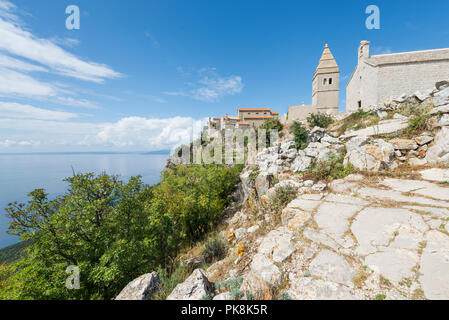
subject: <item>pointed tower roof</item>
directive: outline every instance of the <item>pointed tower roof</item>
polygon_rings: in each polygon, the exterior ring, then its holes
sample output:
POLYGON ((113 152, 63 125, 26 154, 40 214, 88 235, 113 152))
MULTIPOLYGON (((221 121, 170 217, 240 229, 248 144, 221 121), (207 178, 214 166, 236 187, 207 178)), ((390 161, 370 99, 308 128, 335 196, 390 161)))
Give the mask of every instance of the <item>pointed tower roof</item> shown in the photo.
POLYGON ((328 73, 335 73, 339 72, 339 68, 335 59, 331 52, 327 43, 326 44, 324 50, 315 73, 314 77, 319 74, 328 73))

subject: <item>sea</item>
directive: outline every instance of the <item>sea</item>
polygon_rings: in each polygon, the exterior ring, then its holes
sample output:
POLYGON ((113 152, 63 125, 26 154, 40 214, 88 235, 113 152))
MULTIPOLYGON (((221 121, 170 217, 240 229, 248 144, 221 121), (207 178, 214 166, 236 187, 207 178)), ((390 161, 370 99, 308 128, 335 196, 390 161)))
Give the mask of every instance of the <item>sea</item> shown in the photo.
POLYGON ((7 233, 10 221, 6 214, 5 208, 12 202, 25 202, 29 199, 27 195, 35 189, 45 189, 52 199, 66 190, 67 184, 63 179, 72 176, 73 172, 80 173, 92 173, 99 174, 104 172, 108 174, 119 175, 121 179, 127 180, 131 177, 141 175, 144 183, 151 185, 158 183, 161 177, 161 172, 169 155, 168 150, 156 153, 56 153, 12 154, 0 154, 0 248, 17 243, 20 239, 7 233))

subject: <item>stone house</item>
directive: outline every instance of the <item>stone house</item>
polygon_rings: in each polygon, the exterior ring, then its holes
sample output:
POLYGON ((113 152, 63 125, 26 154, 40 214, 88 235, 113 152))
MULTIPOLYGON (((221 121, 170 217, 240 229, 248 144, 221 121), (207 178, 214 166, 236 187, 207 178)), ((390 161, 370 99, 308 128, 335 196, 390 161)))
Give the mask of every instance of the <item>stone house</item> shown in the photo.
POLYGON ((435 87, 436 82, 449 79, 449 49, 440 49, 420 51, 398 53, 375 55, 370 55, 370 41, 361 41, 358 51, 358 63, 346 87, 346 111, 352 112, 362 108, 368 108, 372 106, 377 106, 390 101, 403 95, 412 95, 416 93, 425 95, 432 91, 435 87))

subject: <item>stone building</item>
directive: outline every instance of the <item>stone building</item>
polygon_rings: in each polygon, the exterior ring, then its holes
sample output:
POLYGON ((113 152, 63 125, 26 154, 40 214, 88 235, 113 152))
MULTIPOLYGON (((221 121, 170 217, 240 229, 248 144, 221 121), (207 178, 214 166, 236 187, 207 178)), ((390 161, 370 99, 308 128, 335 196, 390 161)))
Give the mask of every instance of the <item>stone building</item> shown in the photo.
POLYGON ((339 82, 340 72, 339 67, 328 45, 326 44, 312 81, 312 105, 292 106, 288 108, 288 121, 302 120, 306 119, 309 114, 318 112, 330 114, 334 114, 338 113, 339 107, 339 82))
POLYGON ((251 127, 256 128, 260 127, 267 119, 277 118, 279 117, 279 113, 268 108, 238 108, 238 116, 230 116, 227 114, 220 118, 215 118, 209 119, 209 125, 221 130, 227 129, 240 128, 247 128, 251 127))
POLYGON ((449 49, 439 49, 399 53, 376 55, 370 55, 370 41, 361 41, 358 51, 358 63, 346 87, 346 111, 352 112, 362 108, 367 108, 380 105, 390 100, 390 101, 403 95, 411 95, 418 92, 425 95, 434 89, 436 82, 449 79, 449 49))

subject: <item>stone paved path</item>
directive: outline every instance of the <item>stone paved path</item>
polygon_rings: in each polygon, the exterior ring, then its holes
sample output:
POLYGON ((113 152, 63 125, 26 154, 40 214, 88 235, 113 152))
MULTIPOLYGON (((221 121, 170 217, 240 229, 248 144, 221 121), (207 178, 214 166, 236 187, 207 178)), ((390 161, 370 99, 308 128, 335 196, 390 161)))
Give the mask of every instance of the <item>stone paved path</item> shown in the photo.
POLYGON ((390 178, 381 179, 376 183, 367 183, 361 176, 353 175, 333 182, 326 193, 300 195, 283 210, 283 226, 265 236, 250 267, 251 276, 280 281, 281 275, 288 278, 288 293, 294 299, 374 299, 378 298, 395 299, 449 299, 449 186, 446 182, 449 176, 449 169, 430 169, 421 172, 421 180, 402 180, 390 178))

